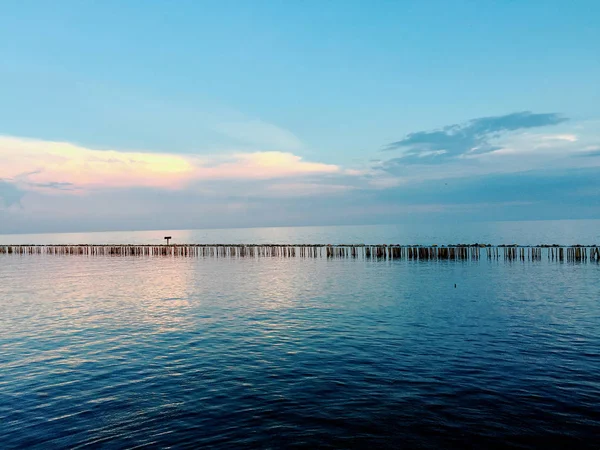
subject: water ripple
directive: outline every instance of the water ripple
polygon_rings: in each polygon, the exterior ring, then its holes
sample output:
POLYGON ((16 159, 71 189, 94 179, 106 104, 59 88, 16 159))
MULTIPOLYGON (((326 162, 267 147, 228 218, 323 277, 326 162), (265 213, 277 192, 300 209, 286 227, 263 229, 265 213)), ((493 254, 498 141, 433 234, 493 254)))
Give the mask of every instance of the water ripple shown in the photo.
POLYGON ((516 448, 536 448, 542 445, 594 448, 600 427, 600 319, 597 286, 598 265, 441 264, 398 262, 271 260, 209 260, 109 258, 0 258, 0 441, 2 448, 97 447, 220 447, 224 448, 343 447, 489 448, 500 444, 516 448))

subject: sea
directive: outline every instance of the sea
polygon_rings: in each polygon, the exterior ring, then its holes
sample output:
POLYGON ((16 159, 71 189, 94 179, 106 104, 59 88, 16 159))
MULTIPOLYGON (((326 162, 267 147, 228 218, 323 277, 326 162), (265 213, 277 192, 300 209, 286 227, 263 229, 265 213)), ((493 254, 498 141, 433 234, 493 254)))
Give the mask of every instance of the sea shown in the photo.
MULTIPOLYGON (((600 448, 600 265, 594 262, 474 260, 459 261, 370 260, 346 258, 218 258, 22 255, 0 255, 0 448, 224 448, 482 448, 600 448)), ((458 243, 600 245, 600 220, 579 221, 487 222, 407 225, 144 231, 33 235, 0 235, 0 244, 153 244, 171 235, 174 243, 381 244, 449 245, 458 243)))

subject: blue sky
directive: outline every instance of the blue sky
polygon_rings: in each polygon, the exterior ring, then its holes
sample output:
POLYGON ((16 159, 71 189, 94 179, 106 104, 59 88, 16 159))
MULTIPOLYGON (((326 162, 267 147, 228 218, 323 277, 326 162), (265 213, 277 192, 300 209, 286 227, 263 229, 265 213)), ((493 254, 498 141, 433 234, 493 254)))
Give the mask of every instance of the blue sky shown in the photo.
POLYGON ((46 1, 6 0, 0 6, 0 233, 147 228, 177 228, 500 219, 600 218, 600 170, 600 27, 600 4, 594 1, 402 2, 315 1, 293 2, 257 1, 46 1))

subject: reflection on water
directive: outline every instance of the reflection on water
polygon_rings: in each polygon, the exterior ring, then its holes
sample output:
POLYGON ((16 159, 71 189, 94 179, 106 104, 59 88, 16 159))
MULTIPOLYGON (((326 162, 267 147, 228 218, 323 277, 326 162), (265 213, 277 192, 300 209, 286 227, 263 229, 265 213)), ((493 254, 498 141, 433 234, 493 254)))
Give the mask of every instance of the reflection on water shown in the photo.
POLYGON ((28 235, 0 235, 0 245, 37 244, 163 244, 165 236, 173 236, 172 243, 266 244, 272 243, 315 244, 396 244, 411 245, 416 244, 429 245, 433 244, 444 245, 463 243, 517 244, 524 245, 552 244, 571 245, 578 244, 587 245, 600 244, 600 220, 558 220, 554 221, 449 223, 429 223, 365 226, 295 227, 198 230, 167 230, 87 233, 46 234, 28 235))
POLYGON ((0 256, 0 440, 3 448, 22 447, 136 446, 245 447, 426 447, 489 448, 500 443, 521 448, 535 448, 546 443, 593 448, 600 430, 600 312, 597 264, 524 264, 482 260, 478 262, 428 262, 266 258, 252 259, 52 257, 38 256, 0 256))

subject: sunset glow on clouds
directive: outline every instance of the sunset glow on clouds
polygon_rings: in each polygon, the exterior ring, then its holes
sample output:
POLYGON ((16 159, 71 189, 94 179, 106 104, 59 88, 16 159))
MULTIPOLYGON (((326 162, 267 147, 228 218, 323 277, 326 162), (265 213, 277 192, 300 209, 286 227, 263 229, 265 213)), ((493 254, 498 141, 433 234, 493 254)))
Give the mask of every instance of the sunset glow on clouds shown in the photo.
POLYGON ((272 152, 237 153, 229 157, 219 157, 216 163, 210 160, 199 163, 195 172, 197 179, 267 179, 306 175, 325 174, 332 174, 340 172, 340 166, 320 163, 303 161, 302 158, 292 153, 272 152))
MULTIPOLYGON (((594 130, 596 122, 563 123, 534 131, 516 125, 514 119, 531 120, 532 113, 473 119, 457 133, 454 126, 408 134, 404 139, 370 154, 376 158, 353 161, 338 159, 339 164, 330 164, 310 158, 306 160, 288 147, 285 151, 261 151, 260 147, 227 145, 219 149, 198 148, 187 153, 143 150, 98 149, 66 142, 0 135, 0 230, 15 232, 43 230, 185 228, 314 223, 339 223, 350 217, 358 222, 392 221, 426 215, 451 216, 455 214, 492 217, 500 211, 503 220, 509 210, 513 217, 538 218, 547 211, 595 217, 600 192, 596 174, 600 167, 600 138, 594 130), (501 131, 507 121, 513 129, 501 131), (573 195, 580 200, 573 207, 573 195)), ((313 154, 321 154, 302 144, 301 148, 313 154)))
MULTIPOLYGON (((396 145, 409 146, 409 152, 419 153, 408 157, 401 153, 397 156, 387 148, 384 154, 387 158, 349 168, 338 165, 305 160, 296 154, 278 151, 241 151, 233 148, 209 154, 202 152, 195 154, 94 149, 70 143, 6 136, 0 136, 0 179, 25 192, 33 191, 57 194, 79 194, 98 190, 143 188, 223 193, 224 188, 229 195, 290 197, 328 195, 338 195, 357 190, 386 190, 400 188, 408 183, 495 173, 507 173, 553 167, 573 168, 598 164, 598 159, 573 157, 595 155, 597 136, 583 132, 579 124, 569 129, 560 129, 553 133, 513 132, 487 139, 481 133, 473 137, 438 131, 414 133, 396 145), (472 142, 482 142, 487 151, 472 151, 472 142), (225 181, 215 190, 204 184, 225 181)), ((506 121, 505 117, 477 119, 470 123, 506 121)))
POLYGON ((268 152, 236 153, 215 157, 169 154, 107 150, 96 150, 68 143, 5 137, 0 137, 0 178, 42 189, 49 186, 70 186, 74 189, 97 188, 153 187, 157 188, 178 189, 185 187, 188 183, 206 180, 235 179, 271 179, 294 176, 336 173, 340 171, 339 166, 301 160, 299 156, 290 153, 268 152))

